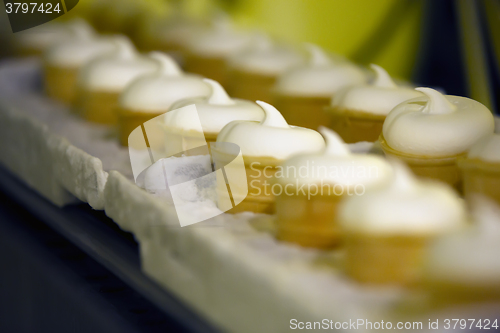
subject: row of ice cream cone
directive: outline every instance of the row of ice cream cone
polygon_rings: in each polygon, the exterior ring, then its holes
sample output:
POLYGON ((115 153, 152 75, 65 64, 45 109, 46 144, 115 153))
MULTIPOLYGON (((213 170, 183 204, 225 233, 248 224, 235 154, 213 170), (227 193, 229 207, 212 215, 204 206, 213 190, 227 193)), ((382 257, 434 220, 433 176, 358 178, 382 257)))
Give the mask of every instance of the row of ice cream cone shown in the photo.
MULTIPOLYGON (((500 137, 494 134, 494 120, 490 111, 478 102, 462 97, 444 95, 430 88, 413 89, 397 85, 383 69, 375 65, 370 73, 346 60, 330 57, 317 47, 309 47, 312 56, 309 62, 302 59, 278 72, 256 70, 265 61, 252 59, 251 42, 240 49, 245 65, 237 68, 236 51, 227 45, 239 45, 251 37, 233 33, 225 26, 215 27, 176 49, 184 58, 186 68, 198 74, 220 79, 223 84, 194 75, 184 73, 172 58, 162 53, 140 54, 125 37, 99 37, 81 22, 75 22, 73 35, 48 48, 44 56, 46 91, 50 96, 72 105, 82 117, 92 122, 118 125, 121 144, 134 146, 129 136, 133 130, 154 119, 162 129, 160 137, 149 136, 169 157, 211 142, 228 142, 239 145, 247 174, 246 185, 231 192, 232 201, 239 203, 231 212, 248 211, 276 214, 276 238, 301 245, 327 249, 343 246, 346 252, 345 269, 348 275, 363 283, 411 285, 423 280, 425 261, 438 265, 426 276, 433 286, 445 283, 473 288, 489 287, 499 290, 500 284, 483 279, 500 277, 500 267, 480 267, 488 276, 472 276, 470 280, 457 280, 451 274, 468 268, 458 264, 450 268, 442 261, 426 260, 432 242, 454 236, 457 232, 475 240, 477 226, 472 226, 463 202, 451 187, 460 188, 463 181, 466 195, 478 192, 500 202, 500 192, 496 186, 500 175, 500 137), (416 175, 441 181, 433 182, 416 179, 403 165, 372 154, 352 154, 344 142, 376 141, 385 154, 404 161, 416 175), (181 109, 194 105, 197 116, 193 117, 181 109), (306 175, 283 173, 301 168, 308 170, 306 175), (313 172, 312 162, 323 171, 319 176, 313 172), (319 125, 330 126, 335 132, 323 127, 321 134, 316 131, 319 125), (267 99, 277 107, 264 102, 253 103, 257 99, 267 99), (221 49, 231 49, 232 55, 220 53, 221 49), (229 95, 247 97, 251 100, 235 99, 229 95), (247 195, 248 188, 258 190, 247 195), (282 190, 273 193, 273 186, 282 190), (345 194, 352 189, 355 195, 345 194)), ((273 46, 267 41, 256 49, 257 59, 271 59, 276 68, 282 57, 271 57, 273 46)), ((452 250, 443 244, 430 259, 452 250)), ((470 255, 494 256, 494 248, 470 255)), ((227 188, 227 180, 218 181, 220 193, 227 188)), ((222 156, 227 152, 214 148, 212 154, 222 156)))

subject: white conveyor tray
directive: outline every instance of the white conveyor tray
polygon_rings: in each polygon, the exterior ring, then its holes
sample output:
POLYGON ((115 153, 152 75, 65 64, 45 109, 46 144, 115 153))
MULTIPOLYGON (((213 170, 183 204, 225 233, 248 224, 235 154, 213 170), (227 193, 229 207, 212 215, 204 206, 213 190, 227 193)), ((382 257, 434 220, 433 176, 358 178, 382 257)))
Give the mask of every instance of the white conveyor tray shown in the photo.
POLYGON ((340 322, 359 319, 390 320, 399 303, 408 295, 405 290, 361 287, 345 279, 335 266, 341 261, 342 253, 327 253, 277 242, 269 233, 253 226, 258 222, 264 230, 270 217, 246 213, 235 215, 224 214, 205 222, 188 227, 180 228, 174 209, 168 203, 152 196, 136 186, 132 180, 128 151, 118 145, 110 128, 87 123, 70 113, 68 109, 44 97, 38 88, 40 65, 37 59, 0 61, 0 161, 32 187, 56 204, 61 206, 79 199, 96 209, 102 209, 123 229, 134 233, 140 245, 140 253, 144 272, 217 324, 231 332, 285 332, 290 330, 290 320, 307 321, 319 321, 326 319, 340 322))

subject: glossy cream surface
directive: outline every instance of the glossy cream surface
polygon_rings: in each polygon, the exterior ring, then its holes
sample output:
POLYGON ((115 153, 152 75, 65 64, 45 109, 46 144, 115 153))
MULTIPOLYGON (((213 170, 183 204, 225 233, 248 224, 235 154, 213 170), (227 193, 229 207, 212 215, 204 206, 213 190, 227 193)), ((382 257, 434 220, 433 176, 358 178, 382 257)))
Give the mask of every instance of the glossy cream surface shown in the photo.
POLYGON ((123 108, 136 111, 156 113, 161 112, 166 112, 171 108, 173 104, 185 98, 206 97, 210 95, 212 91, 210 85, 204 82, 200 76, 185 74, 171 57, 166 54, 158 52, 152 52, 149 57, 158 62, 159 66, 157 71, 137 77, 123 92, 120 97, 120 104, 123 108))
POLYGON ((316 152, 323 150, 325 146, 325 142, 322 136, 316 131, 310 129, 288 125, 281 113, 272 106, 264 102, 258 101, 258 103, 265 112, 265 116, 264 120, 260 122, 252 121, 234 121, 226 125, 220 132, 217 138, 217 142, 229 142, 237 144, 240 148, 244 156, 267 157, 283 160, 299 153, 316 152))
POLYGON ((195 105, 196 109, 202 128, 205 133, 218 134, 224 126, 231 122, 239 120, 246 121, 262 121, 265 115, 263 110, 256 103, 245 100, 230 98, 222 86, 214 80, 204 79, 204 83, 210 88, 211 92, 208 98, 201 98, 180 100, 171 107, 172 111, 165 114, 165 126, 168 128, 181 129, 187 131, 192 130, 197 131, 199 122, 191 118, 197 114, 177 111, 185 106, 191 105, 195 105))
POLYGON ((246 49, 233 56, 229 59, 229 66, 234 69, 272 76, 276 76, 281 74, 287 70, 304 62, 304 59, 301 54, 291 48, 276 44, 267 37, 263 35, 258 38, 256 42, 246 49))
POLYGON ((500 209, 494 202, 482 197, 475 197, 473 201, 473 224, 460 232, 443 237, 437 240, 430 249, 426 269, 427 278, 445 281, 486 286, 491 284, 498 286, 500 282, 500 261, 497 256, 500 251, 500 209))
POLYGON ((385 235, 435 235, 459 229, 466 224, 467 216, 464 203, 450 187, 442 183, 430 181, 419 181, 402 162, 392 161, 393 175, 392 180, 381 186, 368 189, 364 194, 347 198, 341 205, 339 212, 339 218, 343 228, 347 231, 385 235))
POLYGON ((114 43, 115 38, 111 37, 102 37, 96 34, 92 27, 83 20, 78 20, 68 26, 68 36, 57 42, 48 48, 44 55, 44 61, 49 64, 60 67, 66 67, 79 68, 93 58, 104 54, 113 52, 116 47, 114 43))
POLYGON ((309 184, 335 184, 354 187, 359 185, 369 187, 388 181, 392 175, 392 169, 385 159, 379 156, 368 154, 355 154, 350 152, 349 148, 335 132, 322 126, 319 130, 326 140, 326 146, 323 152, 314 154, 306 154, 293 156, 282 164, 282 173, 275 175, 279 180, 286 183, 309 184))
POLYGON ((219 17, 214 23, 212 28, 206 30, 190 39, 186 45, 190 52, 201 56, 218 57, 228 57, 250 46, 255 39, 254 35, 234 29, 230 20, 226 17, 219 17))
POLYGON ((496 163, 500 163, 500 134, 492 134, 480 140, 475 144, 471 148, 468 153, 468 158, 477 158, 484 161, 496 163))
POLYGON ((494 133, 494 120, 490 110, 480 103, 471 99, 457 96, 443 95, 437 91, 430 88, 417 88, 417 90, 425 94, 426 96, 409 100, 398 105, 388 114, 383 126, 383 135, 388 145, 395 150, 412 155, 435 157, 450 156, 460 154, 465 152, 480 139, 485 136, 494 133))
POLYGON ((110 92, 121 92, 129 83, 140 75, 155 72, 159 67, 158 63, 152 59, 140 54, 125 36, 115 40, 115 50, 108 54, 95 58, 82 67, 79 77, 79 84, 86 89, 110 92))
POLYGON ((392 79, 384 69, 379 66, 371 64, 371 66, 376 75, 374 81, 370 84, 357 85, 345 88, 333 97, 331 105, 337 108, 370 113, 378 115, 386 115, 397 105, 409 99, 422 96, 424 95, 420 92, 410 88, 396 85, 392 79))
POLYGON ((294 67, 284 73, 279 77, 275 87, 276 92, 286 95, 312 97, 331 97, 341 89, 348 86, 366 83, 368 78, 363 71, 355 65, 345 60, 335 60, 325 54, 323 50, 316 46, 311 45, 309 48, 310 54, 310 61, 302 66, 294 67))

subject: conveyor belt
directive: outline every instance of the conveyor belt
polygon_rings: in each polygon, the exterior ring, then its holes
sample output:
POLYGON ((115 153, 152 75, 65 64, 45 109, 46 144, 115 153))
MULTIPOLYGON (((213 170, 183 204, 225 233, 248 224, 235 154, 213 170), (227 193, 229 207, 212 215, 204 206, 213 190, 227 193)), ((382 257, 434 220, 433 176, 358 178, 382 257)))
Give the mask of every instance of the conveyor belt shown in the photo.
POLYGON ((94 211, 86 204, 71 205, 61 209, 53 205, 0 166, 0 251, 0 264, 4 272, 0 274, 0 332, 10 332, 13 328, 17 332, 69 332, 86 332, 91 326, 92 332, 170 332, 174 331, 197 332, 214 332, 218 331, 172 295, 161 288, 141 272, 137 246, 131 234, 123 232, 102 212, 94 211), (61 311, 61 318, 51 318, 51 310, 61 311), (61 325, 69 321, 70 327, 61 325), (44 298, 37 298, 45 293, 44 298))

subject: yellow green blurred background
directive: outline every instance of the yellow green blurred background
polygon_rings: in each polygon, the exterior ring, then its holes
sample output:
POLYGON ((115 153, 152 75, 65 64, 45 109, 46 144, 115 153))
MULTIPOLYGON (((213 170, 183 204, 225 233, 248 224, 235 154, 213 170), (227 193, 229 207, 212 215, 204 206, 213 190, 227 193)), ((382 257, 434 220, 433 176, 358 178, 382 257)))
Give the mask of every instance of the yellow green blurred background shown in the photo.
MULTIPOLYGON (((422 1, 418 0, 246 0, 179 0, 175 1, 157 0, 120 0, 120 7, 124 10, 138 10, 133 8, 139 7, 141 11, 157 17, 167 16, 173 7, 180 7, 187 16, 206 17, 218 10, 224 10, 232 16, 237 26, 264 31, 277 39, 293 43, 309 42, 318 44, 327 50, 341 54, 363 64, 375 63, 387 69, 390 74, 400 79, 409 79, 415 62, 420 32, 422 1)), ((81 0, 72 15, 83 15, 97 6, 105 6, 106 1, 111 3, 115 0, 81 0)))

